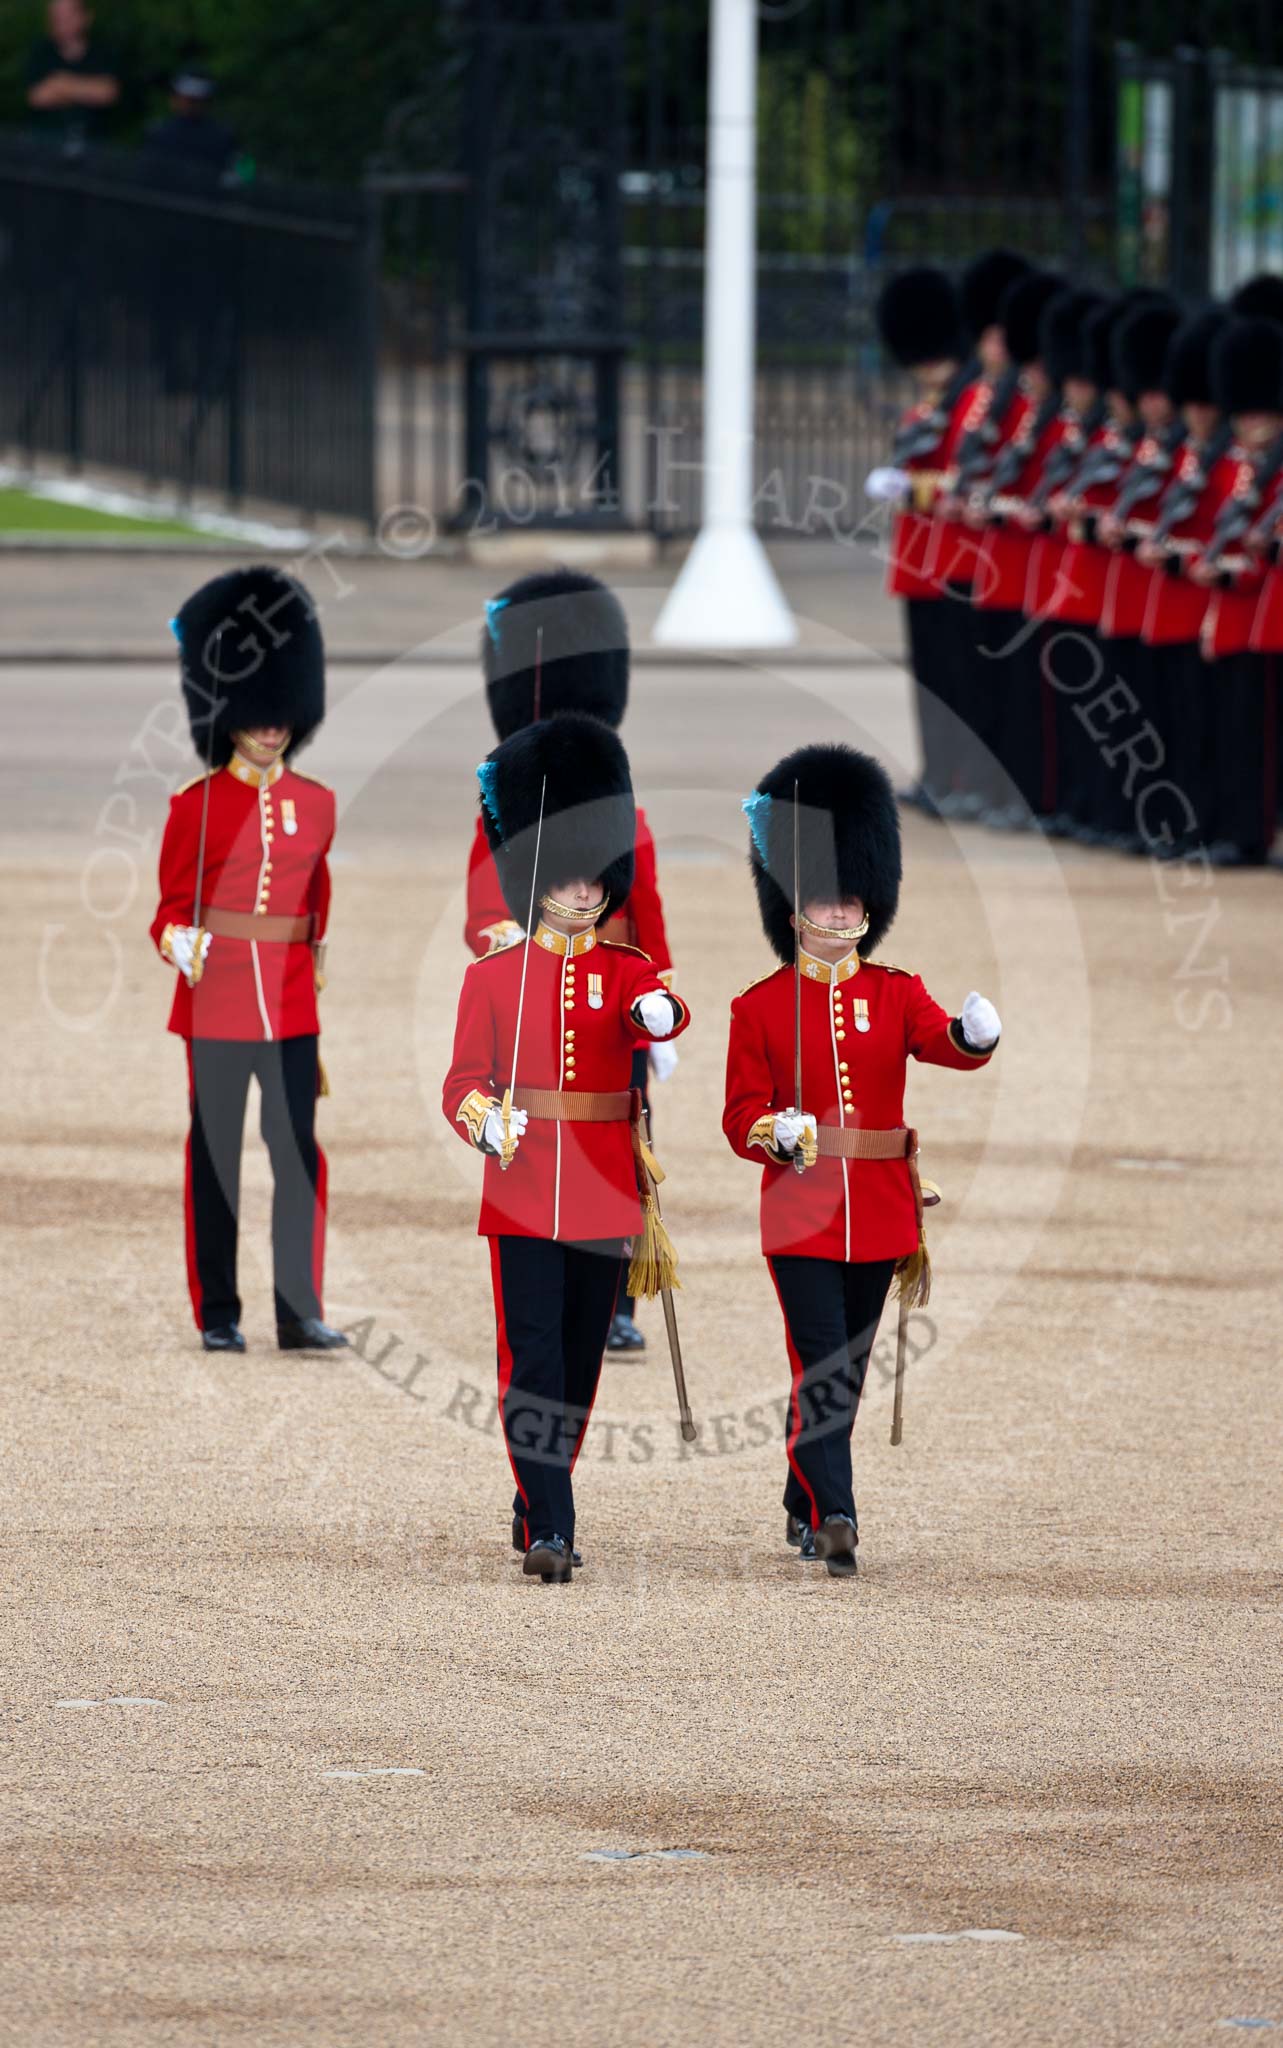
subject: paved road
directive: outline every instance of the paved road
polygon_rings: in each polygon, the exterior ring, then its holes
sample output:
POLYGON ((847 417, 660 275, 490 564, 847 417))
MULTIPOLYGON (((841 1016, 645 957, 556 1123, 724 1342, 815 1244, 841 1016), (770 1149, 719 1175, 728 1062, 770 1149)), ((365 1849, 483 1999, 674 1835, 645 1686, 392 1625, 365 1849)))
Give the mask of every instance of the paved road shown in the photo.
MULTIPOLYGON (((2 2013, 15 2042, 121 2044, 682 2044, 844 2037, 879 2045, 1213 2043, 1228 2019, 1283 2020, 1278 1950, 1280 1603, 1276 1092, 1278 877, 1219 876, 1211 889, 1142 867, 908 821, 905 904, 887 949, 952 1006, 974 985, 998 1001, 1007 1037, 991 1071, 913 1076, 911 1111, 946 1199, 934 1231, 937 1282, 896 1453, 880 1372, 857 1431, 863 1567, 856 1587, 814 1577, 783 1547, 776 1409, 788 1384, 776 1310, 755 1244, 755 1176, 725 1148, 717 1123, 728 997, 768 964, 745 874, 738 795, 799 737, 862 736, 894 759, 911 744, 896 671, 656 670, 639 677, 628 737, 656 831, 681 980, 697 1020, 656 1113, 701 1449, 682 1455, 656 1315, 645 1362, 609 1365, 579 1484, 586 1569, 568 1592, 522 1582, 506 1546, 507 1472, 491 1409, 493 1335, 473 1166, 437 1109, 456 988, 471 768, 487 741, 471 668, 338 669, 334 712, 309 761, 343 796, 326 1038, 332 1215, 327 1307, 360 1341, 349 1362, 294 1361, 271 1350, 265 1162, 249 1140, 243 1265, 249 1357, 207 1363, 185 1316, 180 1218, 183 1059, 163 1030, 168 975, 146 948, 156 831, 183 752, 164 737, 174 683, 154 666, 1 670, 0 884, 10 988, 1 1165, 10 1341, 3 1354, 6 1583, 2 2013)), ((105 613, 75 613, 77 634, 117 630, 105 613)))
MULTIPOLYGON (((216 549, 141 555, 91 550, 0 555, 0 660, 91 657, 118 652, 167 664, 173 652, 166 623, 196 582, 230 564, 216 549)), ((450 651, 471 662, 485 598, 530 565, 499 561, 478 565, 459 560, 400 561, 384 555, 347 555, 322 534, 312 555, 293 558, 322 609, 327 643, 334 654, 387 660, 414 652, 439 658, 450 651)), ((800 646, 835 660, 900 659, 902 639, 899 609, 882 591, 883 566, 873 548, 811 542, 778 544, 771 553, 799 624, 800 646)), ((643 660, 657 657, 647 646, 651 626, 680 563, 680 551, 650 569, 601 569, 622 591, 635 644, 643 660)))

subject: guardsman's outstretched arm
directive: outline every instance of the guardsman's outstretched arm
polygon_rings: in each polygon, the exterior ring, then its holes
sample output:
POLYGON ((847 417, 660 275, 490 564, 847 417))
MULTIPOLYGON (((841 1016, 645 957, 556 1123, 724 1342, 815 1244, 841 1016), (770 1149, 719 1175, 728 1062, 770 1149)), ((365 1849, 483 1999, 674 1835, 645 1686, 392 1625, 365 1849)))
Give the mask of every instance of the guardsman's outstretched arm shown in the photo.
POLYGON ((966 998, 959 1016, 951 1018, 927 992, 919 976, 913 976, 913 986, 905 1012, 906 1051, 921 1062, 963 1071, 986 1064, 996 1049, 1001 1030, 998 1014, 991 1002, 973 990, 966 998))

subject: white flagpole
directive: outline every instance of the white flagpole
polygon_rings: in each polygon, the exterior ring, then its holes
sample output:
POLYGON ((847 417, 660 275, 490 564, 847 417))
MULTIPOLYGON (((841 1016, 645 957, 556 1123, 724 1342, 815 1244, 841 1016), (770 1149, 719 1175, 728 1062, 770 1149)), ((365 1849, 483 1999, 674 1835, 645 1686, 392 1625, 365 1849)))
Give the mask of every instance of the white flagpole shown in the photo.
POLYGON ((757 0, 712 0, 710 50, 703 365, 704 417, 703 509, 701 530, 656 623, 653 636, 656 644, 695 648, 765 648, 794 644, 798 629, 752 522, 755 348, 757 0))

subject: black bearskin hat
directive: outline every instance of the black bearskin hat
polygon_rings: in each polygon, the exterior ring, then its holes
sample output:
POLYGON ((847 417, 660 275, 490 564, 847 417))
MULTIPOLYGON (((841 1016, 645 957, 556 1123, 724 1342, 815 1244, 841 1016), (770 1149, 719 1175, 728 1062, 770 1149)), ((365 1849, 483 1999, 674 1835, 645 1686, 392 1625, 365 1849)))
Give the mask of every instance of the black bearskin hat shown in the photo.
POLYGON ((1173 301, 1156 300, 1132 306, 1112 331, 1111 348, 1115 386, 1134 402, 1143 394, 1163 390, 1164 367, 1169 346, 1181 322, 1180 310, 1173 301))
POLYGON ((842 744, 818 744, 800 748, 780 761, 759 783, 744 805, 751 826, 750 861, 764 932, 774 951, 786 964, 794 958, 793 905, 794 787, 797 783, 801 902, 858 897, 864 902, 870 927, 859 948, 862 956, 872 955, 889 930, 897 910, 901 875, 900 826, 891 780, 877 761, 842 744))
POLYGON ((884 286, 877 303, 877 323, 883 346, 902 368, 960 358, 965 352, 958 291, 944 270, 931 266, 921 266, 903 271, 884 286))
POLYGON ((497 735, 502 740, 539 718, 565 711, 583 712, 618 728, 626 710, 629 675, 629 639, 627 622, 618 597, 590 574, 562 568, 524 576, 488 602, 480 647, 490 712, 497 735))
POLYGON ((1264 271, 1247 280, 1236 289, 1229 301, 1229 311, 1242 318, 1263 318, 1283 323, 1283 276, 1264 271))
POLYGON ((180 647, 181 683, 194 746, 201 759, 221 768, 232 758, 234 732, 260 726, 289 726, 292 735, 285 755, 289 759, 316 733, 325 715, 324 647, 314 605, 303 585, 278 567, 258 565, 225 573, 204 584, 185 602, 172 623, 180 647))
POLYGON ((1211 353, 1211 378, 1214 401, 1226 414, 1283 411, 1283 327, 1267 319, 1231 318, 1213 343, 1211 353))
POLYGON ((1211 373, 1211 350, 1213 344, 1226 325, 1230 316, 1220 306, 1213 306, 1185 320, 1171 338, 1164 366, 1164 389, 1176 408, 1189 404, 1213 404, 1211 373))
POLYGON ((1041 343, 1040 333, 1043 314, 1049 306, 1065 289, 1064 279, 1050 272, 1036 271, 1017 279, 1003 296, 998 315, 1004 330, 1008 354, 1015 365, 1023 367, 1039 359, 1041 343))
POLYGON ((1050 301, 1044 309, 1040 326, 1039 349, 1042 362, 1051 381, 1059 385, 1072 378, 1090 379, 1090 369, 1087 359, 1084 330, 1087 317, 1103 304, 1101 294, 1088 289, 1066 289, 1050 301))
POLYGON ((1032 268, 1024 257, 1002 248, 989 251, 973 261, 962 273, 960 295, 966 331, 973 341, 998 321, 1000 304, 1004 294, 1011 284, 1032 268))
POLYGON ((601 720, 571 711, 529 724, 503 740, 479 767, 483 823, 508 911, 524 926, 530 911, 532 879, 537 879, 536 899, 550 889, 577 878, 600 879, 607 893, 603 921, 620 909, 632 888, 636 831, 635 806, 627 757, 619 737, 601 720), (534 873, 541 793, 546 780, 537 878, 534 873))
POLYGON ((1114 331, 1131 310, 1128 300, 1121 298, 1108 299, 1086 319, 1084 333, 1084 351, 1090 379, 1102 393, 1115 388, 1112 343, 1114 331))

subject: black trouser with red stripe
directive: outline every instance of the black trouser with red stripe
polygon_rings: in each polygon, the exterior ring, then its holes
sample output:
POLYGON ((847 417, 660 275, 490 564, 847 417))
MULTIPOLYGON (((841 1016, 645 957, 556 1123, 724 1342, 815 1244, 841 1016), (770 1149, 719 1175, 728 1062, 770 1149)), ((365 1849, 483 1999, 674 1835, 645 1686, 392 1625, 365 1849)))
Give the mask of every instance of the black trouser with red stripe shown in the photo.
POLYGON ((855 1520, 850 1441, 871 1350, 894 1270, 894 1260, 849 1263, 816 1257, 778 1256, 767 1259, 784 1316, 793 1385, 787 1427, 788 1473, 783 1502, 789 1514, 817 1529, 830 1514, 846 1514, 855 1520))
POLYGON ((597 1390, 607 1335, 626 1268, 622 1239, 609 1239, 574 1245, 533 1237, 501 1235, 490 1238, 497 1335, 500 1416, 517 1489, 513 1512, 524 1520, 526 1544, 557 1534, 573 1543, 575 1521, 572 1476, 597 1390))
POLYGON ((242 1307, 236 1277, 241 1158, 247 1097, 251 1078, 258 1078, 261 1097, 260 1128, 270 1156, 274 1181, 272 1224, 276 1316, 278 1324, 320 1316, 327 1175, 325 1157, 315 1139, 315 1107, 318 1089, 318 1042, 315 1034, 271 1041, 189 1040, 189 1092, 192 1120, 187 1150, 186 1201, 188 1278, 197 1327, 206 1330, 239 1322, 242 1307))

